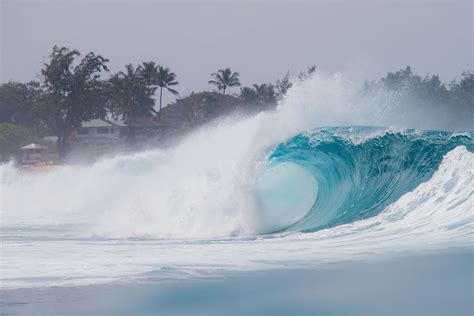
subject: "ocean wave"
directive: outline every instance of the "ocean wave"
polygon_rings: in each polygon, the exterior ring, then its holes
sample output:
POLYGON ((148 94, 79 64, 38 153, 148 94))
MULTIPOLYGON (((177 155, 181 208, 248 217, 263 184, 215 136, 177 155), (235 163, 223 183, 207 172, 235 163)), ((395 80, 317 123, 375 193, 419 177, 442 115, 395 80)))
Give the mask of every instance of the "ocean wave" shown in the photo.
MULTIPOLYGON (((303 133, 277 146, 269 158, 272 166, 283 164, 296 164, 312 174, 317 184, 318 192, 311 207, 300 220, 280 230, 283 231, 300 231, 309 232, 362 220, 377 215, 405 194, 414 190, 417 186, 431 178, 440 165, 445 155, 457 147, 462 146, 472 151, 472 134, 456 134, 445 132, 412 130, 396 131, 365 127, 351 127, 347 128, 325 128, 303 133)), ((291 186, 291 182, 283 185, 291 186)))

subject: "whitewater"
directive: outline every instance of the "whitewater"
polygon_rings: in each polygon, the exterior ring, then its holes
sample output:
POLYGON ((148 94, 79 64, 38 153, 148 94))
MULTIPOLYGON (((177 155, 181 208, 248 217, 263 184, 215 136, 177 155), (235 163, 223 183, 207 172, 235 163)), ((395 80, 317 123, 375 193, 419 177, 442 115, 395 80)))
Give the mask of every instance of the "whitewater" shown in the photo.
POLYGON ((368 95, 359 95, 360 87, 346 76, 318 74, 309 80, 296 83, 275 111, 264 112, 254 116, 232 116, 199 129, 172 147, 106 158, 89 165, 65 165, 48 172, 22 173, 11 163, 0 166, 1 246, 1 288, 17 288, 89 284, 121 280, 139 280, 143 278, 176 279, 221 276, 237 271, 276 269, 284 267, 313 267, 330 262, 371 259, 399 253, 435 252, 456 248, 473 250, 474 215, 473 210, 474 175, 473 133, 469 130, 470 116, 455 117, 444 108, 417 106, 402 102, 400 95, 381 91, 368 95))

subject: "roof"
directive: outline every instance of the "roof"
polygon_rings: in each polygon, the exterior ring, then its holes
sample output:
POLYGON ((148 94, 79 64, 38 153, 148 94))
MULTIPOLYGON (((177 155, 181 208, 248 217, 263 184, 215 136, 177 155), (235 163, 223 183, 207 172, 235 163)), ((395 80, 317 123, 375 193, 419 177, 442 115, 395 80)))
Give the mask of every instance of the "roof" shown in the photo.
POLYGON ((31 143, 31 144, 21 147, 22 150, 27 149, 46 149, 49 147, 39 144, 31 143))
POLYGON ((43 137, 42 141, 48 143, 56 143, 58 141, 58 137, 56 136, 47 136, 43 137))
POLYGON ((93 119, 91 120, 82 122, 81 127, 84 128, 91 128, 110 127, 124 127, 126 126, 124 122, 122 121, 107 120, 99 119, 93 119))
POLYGON ((124 122, 126 121, 118 120, 107 120, 107 122, 111 123, 111 124, 116 126, 117 127, 127 127, 126 123, 124 122))
POLYGON ((131 127, 146 128, 155 128, 159 127, 159 124, 157 120, 156 122, 156 117, 151 116, 148 116, 144 117, 136 117, 132 119, 127 121, 127 125, 131 127))

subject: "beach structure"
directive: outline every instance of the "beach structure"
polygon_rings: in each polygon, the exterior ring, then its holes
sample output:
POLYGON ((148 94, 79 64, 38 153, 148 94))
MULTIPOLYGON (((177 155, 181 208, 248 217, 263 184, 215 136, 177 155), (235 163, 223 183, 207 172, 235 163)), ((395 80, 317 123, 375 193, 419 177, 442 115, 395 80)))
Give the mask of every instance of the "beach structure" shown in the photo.
POLYGON ((32 143, 25 146, 21 147, 21 153, 22 151, 21 160, 23 164, 32 164, 41 163, 47 160, 46 159, 45 151, 48 147, 44 145, 32 143))
POLYGON ((101 119, 92 119, 94 120, 86 121, 82 122, 81 127, 77 134, 77 138, 78 142, 87 143, 92 143, 98 145, 108 145, 112 143, 118 142, 122 139, 127 136, 127 125, 122 121, 117 121, 101 119))

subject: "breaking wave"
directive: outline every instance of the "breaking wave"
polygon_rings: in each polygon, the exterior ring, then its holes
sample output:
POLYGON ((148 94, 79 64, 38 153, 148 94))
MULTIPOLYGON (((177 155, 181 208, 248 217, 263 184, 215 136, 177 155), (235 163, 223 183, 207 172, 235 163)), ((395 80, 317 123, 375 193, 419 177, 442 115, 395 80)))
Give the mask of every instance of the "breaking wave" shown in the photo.
POLYGON ((50 171, 33 173, 23 172, 11 163, 0 166, 0 204, 3 269, 10 277, 11 284, 25 284, 23 277, 63 276, 64 280, 82 280, 95 273, 111 278, 150 270, 159 265, 185 268, 223 266, 262 266, 292 261, 345 259, 366 253, 415 248, 472 246, 474 215, 472 211, 474 191, 474 174, 473 133, 436 131, 445 127, 442 113, 417 109, 413 112, 399 104, 380 106, 379 101, 388 95, 355 98, 353 84, 338 75, 330 78, 318 77, 295 85, 276 111, 245 118, 232 117, 200 129, 171 148, 105 158, 92 164, 59 166, 50 171), (70 269, 82 261, 81 253, 90 253, 88 269, 70 269), (51 268, 38 270, 34 264, 38 259, 51 268), (103 256, 111 245, 116 251, 103 256), (32 248, 21 248, 26 240, 32 248), (183 260, 190 250, 194 255, 183 260), (54 261, 55 256, 62 256, 61 261, 54 261))
MULTIPOLYGON (((385 132, 381 129, 373 128, 354 128, 329 128, 315 130, 301 134, 277 146, 270 156, 271 164, 276 166, 289 163, 298 165, 312 174, 316 180, 318 192, 311 207, 303 218, 283 229, 289 230, 309 232, 365 219, 376 215, 395 202, 403 195, 413 190, 422 183, 430 179, 439 166, 444 156, 458 146, 463 146, 472 151, 472 134, 457 135, 452 133, 433 131, 422 131, 408 130, 404 132, 385 132), (367 139, 360 143, 354 142, 354 138, 378 132, 382 135, 367 139)), ((460 201, 466 200, 465 196, 460 196, 460 201)), ((440 201, 447 197, 440 196, 440 201)), ((285 186, 293 186, 291 182, 285 186)))

